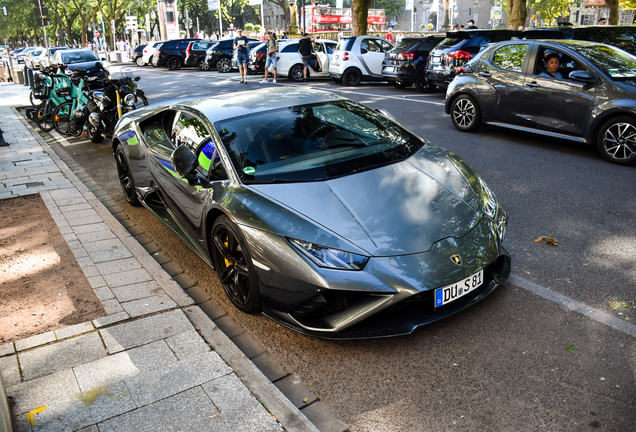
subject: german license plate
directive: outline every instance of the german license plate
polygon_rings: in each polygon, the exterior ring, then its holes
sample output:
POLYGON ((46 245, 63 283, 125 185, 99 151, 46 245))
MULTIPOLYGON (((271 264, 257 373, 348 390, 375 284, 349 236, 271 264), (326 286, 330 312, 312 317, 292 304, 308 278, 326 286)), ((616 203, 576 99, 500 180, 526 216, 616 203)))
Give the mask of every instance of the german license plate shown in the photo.
POLYGON ((483 284, 483 270, 480 271, 460 281, 435 290, 435 307, 439 307, 447 304, 465 295, 474 290, 483 284))
POLYGON ((391 66, 388 66, 384 68, 384 72, 395 72, 395 67, 391 66))
POLYGON ((435 65, 439 65, 441 62, 441 56, 432 56, 431 61, 432 64, 435 65))
POLYGON ((87 80, 89 81, 93 81, 97 79, 97 77, 95 76, 91 77, 88 77, 87 80))

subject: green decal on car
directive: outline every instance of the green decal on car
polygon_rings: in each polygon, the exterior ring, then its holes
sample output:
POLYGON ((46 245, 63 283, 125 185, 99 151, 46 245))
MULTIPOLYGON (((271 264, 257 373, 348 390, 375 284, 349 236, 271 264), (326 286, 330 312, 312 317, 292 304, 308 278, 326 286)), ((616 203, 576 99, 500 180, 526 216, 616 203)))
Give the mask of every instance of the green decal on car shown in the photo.
POLYGON ((253 167, 248 167, 250 166, 243 168, 243 172, 248 175, 254 175, 256 171, 257 170, 253 167))
POLYGON ((129 145, 137 145, 138 143, 138 139, 135 132, 130 131, 124 133, 120 135, 120 138, 124 141, 129 145))

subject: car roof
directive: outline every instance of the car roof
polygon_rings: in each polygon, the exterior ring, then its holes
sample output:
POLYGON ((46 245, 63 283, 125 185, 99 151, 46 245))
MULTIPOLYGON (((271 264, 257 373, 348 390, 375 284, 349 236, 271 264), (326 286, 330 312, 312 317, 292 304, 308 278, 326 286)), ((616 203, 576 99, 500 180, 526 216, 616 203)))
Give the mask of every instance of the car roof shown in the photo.
POLYGON ((187 109, 192 108, 202 113, 213 123, 223 120, 293 106, 304 105, 344 99, 339 96, 328 92, 317 90, 294 87, 275 88, 271 88, 229 93, 215 96, 180 100, 168 101, 170 107, 187 109))

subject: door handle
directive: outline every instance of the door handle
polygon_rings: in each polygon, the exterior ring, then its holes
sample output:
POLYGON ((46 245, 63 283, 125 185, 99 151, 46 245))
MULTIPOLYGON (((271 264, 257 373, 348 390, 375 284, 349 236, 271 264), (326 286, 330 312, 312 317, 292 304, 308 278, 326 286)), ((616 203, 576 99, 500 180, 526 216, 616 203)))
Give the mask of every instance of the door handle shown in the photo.
POLYGON ((524 86, 532 88, 539 87, 539 86, 540 85, 535 82, 528 82, 524 83, 524 86))
POLYGON ((483 71, 479 72, 478 73, 479 76, 487 78, 487 77, 491 77, 492 75, 491 73, 483 71))

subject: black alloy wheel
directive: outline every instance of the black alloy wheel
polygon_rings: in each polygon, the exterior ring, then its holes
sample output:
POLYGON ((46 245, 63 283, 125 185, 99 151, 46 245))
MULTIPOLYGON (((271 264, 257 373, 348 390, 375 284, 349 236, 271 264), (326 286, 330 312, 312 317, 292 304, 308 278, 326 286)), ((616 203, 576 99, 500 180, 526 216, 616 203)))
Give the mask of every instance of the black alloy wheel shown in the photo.
POLYGON ((211 69, 210 68, 208 64, 205 59, 206 58, 201 58, 198 62, 198 66, 199 70, 203 71, 207 71, 211 69))
POLYGON ((461 95, 454 100, 451 107, 451 118, 454 125, 457 129, 463 132, 471 132, 477 129, 481 126, 481 117, 480 110, 475 100, 470 95, 461 95))
POLYGON ((256 272, 251 261, 247 244, 242 234, 236 225, 226 216, 221 216, 214 222, 211 241, 213 249, 213 255, 214 265, 222 285, 227 295, 236 308, 244 312, 251 313, 259 312, 261 309, 256 272))
MULTIPOLYGON (((294 64, 290 69, 288 73, 288 79, 297 82, 302 82, 304 77, 303 72, 304 68, 302 64, 294 64)), ((309 74, 308 72, 308 76, 309 78, 309 74)))
POLYGON ((217 71, 221 73, 227 73, 231 72, 232 69, 231 60, 229 57, 221 57, 221 58, 217 60, 216 67, 217 71))
POLYGON ((145 64, 143 60, 142 56, 141 56, 137 58, 135 62, 137 66, 141 67, 145 66, 145 64))
POLYGON ((423 70, 416 76, 415 85, 416 89, 420 92, 425 94, 434 92, 436 90, 436 86, 431 84, 425 77, 425 71, 423 70))
POLYGON ((636 118, 629 116, 620 116, 612 119, 605 123, 598 133, 597 140, 597 146, 599 151, 604 159, 610 162, 621 165, 631 165, 636 163, 636 118))
POLYGON ((400 81, 394 80, 389 80, 389 82, 394 88, 401 89, 406 88, 408 85, 400 81))
POLYGON ((121 143, 116 147, 115 156, 119 181, 127 201, 131 205, 137 207, 142 206, 136 194, 134 181, 131 169, 121 143))
POLYGON ((352 68, 347 70, 346 70, 344 74, 343 75, 343 81, 345 85, 350 86, 356 86, 360 83, 361 79, 362 78, 361 73, 358 69, 352 68))
POLYGON ((172 70, 176 70, 180 69, 181 65, 180 59, 176 57, 172 57, 167 60, 167 65, 168 69, 172 70))

